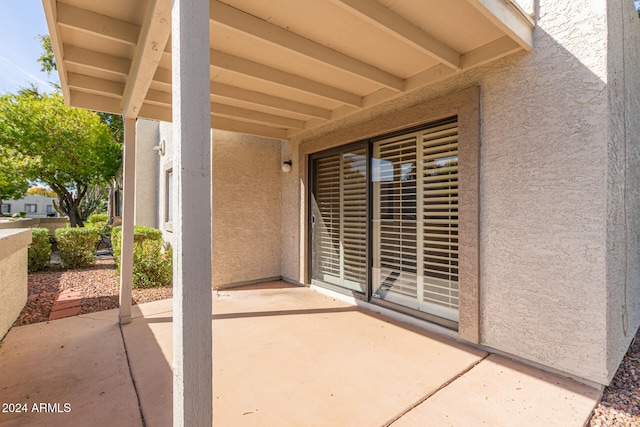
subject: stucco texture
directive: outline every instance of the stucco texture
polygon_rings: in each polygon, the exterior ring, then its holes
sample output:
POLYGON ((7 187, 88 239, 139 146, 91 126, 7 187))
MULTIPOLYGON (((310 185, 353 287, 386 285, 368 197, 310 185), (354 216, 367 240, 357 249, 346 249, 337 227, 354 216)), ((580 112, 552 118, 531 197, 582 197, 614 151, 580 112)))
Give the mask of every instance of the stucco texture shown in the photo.
MULTIPOLYGON (((637 231, 628 242, 620 224, 621 179, 619 158, 611 153, 624 139, 610 135, 611 117, 621 113, 610 109, 607 78, 613 64, 620 66, 622 55, 607 52, 617 48, 606 35, 621 30, 620 20, 611 22, 611 7, 624 7, 626 19, 636 19, 626 30, 635 34, 625 48, 628 56, 637 56, 637 19, 631 2, 564 2, 541 0, 535 5, 536 23, 533 52, 512 55, 458 75, 359 114, 355 114, 298 136, 291 144, 300 146, 329 134, 474 86, 481 87, 480 212, 480 344, 602 385, 609 382, 631 337, 620 332, 621 276, 620 253, 638 253, 637 231), (616 220, 607 218, 617 212, 616 220)), ((296 245, 284 245, 283 259, 300 259, 298 277, 306 278, 306 192, 300 179, 298 207, 301 233, 296 245)), ((639 131, 628 115, 638 112, 638 89, 627 86, 626 109, 626 141, 637 141, 639 131)), ((638 326, 639 292, 627 285, 628 331, 638 326)), ((627 167, 626 183, 627 211, 638 204, 637 190, 640 176, 627 167)), ((640 276, 628 257, 628 283, 640 276)), ((638 157, 638 147, 628 149, 627 164, 638 157)), ((637 218, 628 219, 626 228, 638 230, 637 218)), ((301 168, 308 158, 300 155, 301 168)), ((638 71, 635 58, 632 70, 638 71)))
POLYGON ((636 83, 640 70, 640 59, 637 54, 640 49, 640 22, 631 2, 616 0, 608 2, 608 93, 610 108, 608 128, 607 223, 607 335, 606 350, 608 355, 607 368, 609 376, 613 375, 640 323, 640 215, 640 171, 637 166, 640 162, 640 124, 637 119, 640 111, 640 86, 636 83))
POLYGON ((158 132, 158 122, 154 121, 141 119, 136 122, 136 145, 135 168, 136 179, 135 182, 135 225, 158 228, 158 197, 159 187, 156 180, 158 173, 159 164, 158 157, 160 155, 158 151, 154 151, 154 146, 161 144, 161 139, 158 132))
POLYGON ((269 278, 279 278, 281 274, 281 206, 282 197, 281 142, 277 141, 220 131, 212 131, 212 251, 213 287, 257 281, 269 278))
POLYGON ((28 246, 31 242, 31 231, 22 229, 11 229, 9 230, 0 230, 0 275, 3 279, 0 282, 0 340, 3 338, 13 323, 19 315, 27 300, 28 289, 27 284, 27 250, 28 246))

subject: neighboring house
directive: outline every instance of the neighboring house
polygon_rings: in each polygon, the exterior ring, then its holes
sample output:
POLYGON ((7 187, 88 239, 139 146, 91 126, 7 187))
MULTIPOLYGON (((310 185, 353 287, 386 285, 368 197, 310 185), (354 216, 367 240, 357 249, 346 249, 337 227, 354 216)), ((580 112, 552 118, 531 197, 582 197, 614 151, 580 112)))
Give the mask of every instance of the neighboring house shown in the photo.
MULTIPOLYGON (((304 2, 211 1, 211 70, 212 212, 187 211, 182 219, 196 227, 212 220, 212 286, 219 287, 280 278, 348 297, 365 307, 402 313, 442 326, 458 339, 598 384, 609 383, 640 323, 640 216, 640 84, 640 19, 631 1, 574 2, 569 0, 363 1, 304 2)), ((172 86, 170 48, 147 64, 151 71, 130 73, 129 66, 152 51, 125 46, 127 34, 104 36, 101 25, 75 25, 67 16, 125 20, 131 32, 145 23, 144 7, 79 0, 72 7, 61 1, 46 0, 45 5, 65 98, 72 105, 166 121, 171 119, 172 86), (138 100, 123 88, 136 77, 146 89, 138 100)), ((139 120, 137 134, 136 223, 161 227, 168 241, 183 238, 172 234, 176 211, 170 199, 180 184, 174 174, 182 166, 188 174, 197 162, 176 165, 171 125, 139 120)), ((173 89, 173 103, 181 95, 173 89)))
POLYGON ((16 200, 4 200, 0 209, 1 214, 18 214, 21 212, 26 212, 26 217, 33 218, 40 218, 50 216, 57 216, 57 213, 54 208, 53 204, 56 198, 54 198, 38 195, 26 195, 24 198, 16 200))

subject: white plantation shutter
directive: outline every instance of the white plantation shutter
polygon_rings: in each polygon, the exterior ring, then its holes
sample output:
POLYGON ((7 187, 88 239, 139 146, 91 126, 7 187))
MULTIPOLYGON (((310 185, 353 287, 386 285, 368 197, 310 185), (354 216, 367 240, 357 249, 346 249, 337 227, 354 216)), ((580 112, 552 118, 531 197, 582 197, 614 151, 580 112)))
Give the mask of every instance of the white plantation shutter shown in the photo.
POLYGON ((423 302, 434 304, 457 311, 458 307, 458 130, 457 122, 429 129, 421 133, 422 181, 421 187, 422 199, 422 248, 423 302))
POLYGON ((313 260, 313 279, 363 292, 366 290, 367 269, 367 242, 366 238, 367 220, 367 212, 366 147, 338 154, 320 158, 314 161, 314 173, 313 210, 314 220, 313 243, 314 247, 313 260))
POLYGON ((417 275, 416 254, 417 243, 416 228, 416 176, 415 172, 417 139, 415 135, 411 135, 382 141, 375 146, 375 157, 381 161, 379 179, 380 183, 376 203, 379 214, 378 239, 378 247, 373 250, 379 251, 379 264, 382 290, 396 292, 413 298, 417 297, 417 286, 416 279, 417 275))
POLYGON ((457 122, 453 121, 423 130, 374 142, 373 155, 375 164, 373 190, 374 205, 373 214, 373 292, 376 297, 452 320, 457 321, 458 313, 458 134, 457 122))
POLYGON ((359 284, 366 285, 367 275, 367 213, 366 208, 367 204, 366 149, 355 150, 342 156, 342 192, 342 215, 343 257, 343 276, 345 280, 359 284))
POLYGON ((371 277, 371 297, 386 301, 452 321, 458 322, 458 125, 455 118, 431 126, 371 142, 370 160, 366 148, 350 149, 346 148, 319 156, 312 161, 313 184, 312 195, 313 234, 312 239, 312 279, 320 284, 329 284, 365 293, 371 277), (371 161, 371 183, 367 182, 366 170, 371 161), (372 198, 372 209, 370 218, 367 211, 368 197, 372 198), (372 254, 370 276, 368 269, 368 251, 369 246, 372 254), (366 240, 369 221, 371 221, 371 241, 366 240))
POLYGON ((317 207, 315 218, 314 263, 317 269, 316 274, 318 279, 322 279, 325 275, 332 277, 339 278, 341 269, 340 262, 340 184, 340 159, 337 155, 317 160, 315 175, 315 190, 314 194, 317 207))

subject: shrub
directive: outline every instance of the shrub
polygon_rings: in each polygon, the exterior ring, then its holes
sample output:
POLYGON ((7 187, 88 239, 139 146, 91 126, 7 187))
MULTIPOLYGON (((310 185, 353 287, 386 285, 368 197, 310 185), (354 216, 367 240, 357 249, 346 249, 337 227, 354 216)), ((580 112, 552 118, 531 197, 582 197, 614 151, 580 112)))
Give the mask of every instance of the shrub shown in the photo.
POLYGON ((101 223, 107 223, 109 219, 109 215, 107 214, 93 214, 88 216, 88 222, 92 224, 101 223))
MULTIPOLYGON (((138 243, 144 240, 154 240, 162 244, 162 232, 159 230, 151 227, 141 226, 134 226, 134 244, 138 243)), ((115 261, 119 272, 119 267, 121 251, 122 227, 120 226, 116 226, 111 229, 111 235, 112 249, 115 261)))
MULTIPOLYGON (((164 286, 172 283, 172 254, 171 249, 164 250, 163 245, 162 232, 155 228, 140 226, 134 226, 134 247, 133 286, 137 288, 142 287, 164 286)), ((120 271, 121 242, 122 234, 122 226, 112 227, 111 238, 112 248, 118 272, 120 271)))
POLYGON ((90 266, 95 262, 96 254, 96 245, 99 239, 99 233, 97 229, 86 227, 84 228, 72 228, 56 229, 55 234, 63 269, 83 268, 90 266))
POLYGON ((32 228, 32 242, 28 249, 28 271, 31 272, 42 270, 49 265, 51 257, 51 249, 52 245, 51 243, 48 229, 44 228, 32 228))
POLYGON ((136 288, 163 286, 171 285, 172 281, 172 249, 163 250, 163 245, 154 240, 144 240, 134 245, 133 276, 133 286, 136 288))

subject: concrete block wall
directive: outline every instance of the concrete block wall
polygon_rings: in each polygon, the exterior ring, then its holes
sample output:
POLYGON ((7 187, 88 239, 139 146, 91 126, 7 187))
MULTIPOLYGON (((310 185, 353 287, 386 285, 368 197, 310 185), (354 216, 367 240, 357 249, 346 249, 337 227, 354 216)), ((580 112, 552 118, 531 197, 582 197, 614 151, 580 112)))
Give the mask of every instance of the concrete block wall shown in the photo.
POLYGON ((27 301, 28 287, 28 259, 27 250, 32 241, 30 229, 0 229, 0 275, 3 279, 0 283, 0 339, 3 338, 19 315, 27 301))

